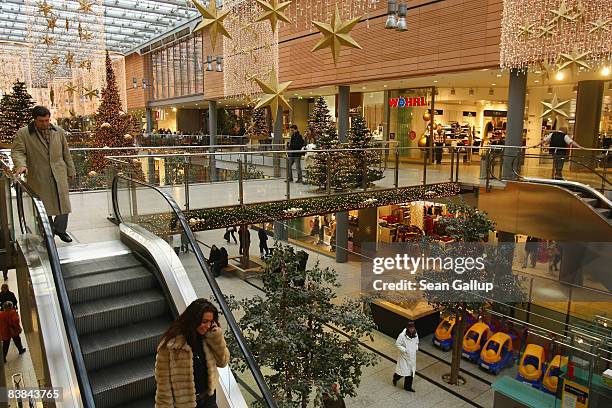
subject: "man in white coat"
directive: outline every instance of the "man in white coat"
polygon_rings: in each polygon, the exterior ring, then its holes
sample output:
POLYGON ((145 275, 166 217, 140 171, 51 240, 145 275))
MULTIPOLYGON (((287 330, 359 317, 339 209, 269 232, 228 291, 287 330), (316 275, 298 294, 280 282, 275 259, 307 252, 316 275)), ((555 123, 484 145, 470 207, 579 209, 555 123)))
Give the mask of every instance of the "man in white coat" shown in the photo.
POLYGON ((401 332, 396 341, 396 346, 399 350, 399 354, 393 379, 394 387, 402 377, 405 377, 404 382, 404 389, 407 391, 414 392, 416 391, 412 388, 413 378, 416 371, 416 351, 418 350, 419 338, 413 321, 409 321, 406 328, 401 332))

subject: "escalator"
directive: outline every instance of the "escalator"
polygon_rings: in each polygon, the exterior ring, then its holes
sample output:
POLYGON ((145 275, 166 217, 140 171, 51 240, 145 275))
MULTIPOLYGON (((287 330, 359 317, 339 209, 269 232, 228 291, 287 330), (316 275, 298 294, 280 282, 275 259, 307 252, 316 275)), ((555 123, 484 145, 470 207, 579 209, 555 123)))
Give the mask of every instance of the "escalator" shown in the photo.
MULTIPOLYGON (((612 241, 612 202, 609 197, 610 190, 612 183, 601 173, 575 160, 567 160, 583 167, 583 171, 580 175, 588 174, 599 184, 597 189, 584 182, 531 177, 525 176, 514 165, 515 179, 505 180, 493 174, 493 170, 501 166, 495 164, 495 157, 489 167, 489 176, 501 182, 489 187, 481 187, 478 200, 478 206, 489 214, 495 222, 498 230, 518 234, 534 236, 547 240, 559 241, 606 242, 612 241)), ((539 156, 535 158, 549 158, 549 156, 539 156)))
MULTIPOLYGON (((42 357, 36 374, 45 384, 63 389, 63 407, 110 408, 123 407, 138 408, 153 407, 156 385, 154 376, 157 345, 170 324, 197 296, 180 260, 165 240, 133 221, 132 217, 122 204, 121 186, 129 185, 133 194, 137 185, 146 202, 167 203, 166 218, 172 220, 174 229, 186 237, 208 288, 210 298, 216 300, 224 319, 226 336, 232 336, 251 377, 249 390, 265 407, 277 407, 275 402, 228 306, 180 209, 173 199, 156 188, 118 175, 113 184, 113 205, 122 240, 56 248, 44 204, 24 182, 12 176, 2 161, 2 177, 10 179, 15 192, 19 226, 23 233, 16 240, 19 257, 17 274, 28 278, 20 287, 20 305, 23 310, 32 310, 33 322, 23 318, 26 337, 39 336, 42 357)), ((229 368, 220 368, 220 383, 217 389, 218 407, 247 407, 241 389, 229 368)), ((10 198, 10 187, 5 191, 10 198)))
POLYGON ((119 256, 63 263, 62 272, 73 313, 96 408, 107 408, 120 406, 131 407, 153 407, 155 394, 155 380, 154 376, 156 348, 173 318, 172 308, 151 268, 132 253, 119 256))

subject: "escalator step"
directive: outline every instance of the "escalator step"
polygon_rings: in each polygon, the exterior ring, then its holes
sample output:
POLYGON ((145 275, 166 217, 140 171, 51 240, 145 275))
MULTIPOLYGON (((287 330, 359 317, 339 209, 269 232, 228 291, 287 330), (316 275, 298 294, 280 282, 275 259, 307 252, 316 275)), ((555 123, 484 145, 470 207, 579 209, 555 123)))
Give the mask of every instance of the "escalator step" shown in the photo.
POLYGON ((608 218, 610 215, 611 211, 610 209, 602 208, 595 208, 595 210, 605 218, 608 218))
POLYGON ((71 303, 75 304, 111 296, 118 296, 134 292, 153 288, 157 285, 157 281, 154 275, 148 270, 141 266, 124 269, 101 272, 66 279, 66 286, 71 303))
POLYGON ((593 207, 598 204, 598 200, 594 198, 591 198, 581 197, 581 200, 588 205, 593 207))
POLYGON ((117 297, 112 297, 94 300, 77 304, 72 307, 78 333, 82 336, 93 332, 107 330, 116 327, 153 319, 161 316, 167 314, 168 308, 165 297, 161 291, 155 290, 148 290, 117 297))
POLYGON ((158 319, 150 320, 95 333, 81 337, 80 342, 86 365, 88 370, 98 370, 102 368, 114 365, 126 360, 134 359, 155 353, 162 336, 169 326, 172 320, 169 315, 158 319))
POLYGON ((135 256, 131 254, 127 254, 118 256, 98 259, 74 262, 62 265, 62 273, 65 278, 70 278, 78 276, 83 276, 108 271, 117 270, 141 266, 141 264, 135 256))
POLYGON ((97 408, 105 408, 116 407, 117 405, 126 404, 130 401, 154 396, 156 386, 154 374, 155 366, 155 354, 141 358, 132 360, 106 368, 94 371, 89 373, 89 378, 97 408))

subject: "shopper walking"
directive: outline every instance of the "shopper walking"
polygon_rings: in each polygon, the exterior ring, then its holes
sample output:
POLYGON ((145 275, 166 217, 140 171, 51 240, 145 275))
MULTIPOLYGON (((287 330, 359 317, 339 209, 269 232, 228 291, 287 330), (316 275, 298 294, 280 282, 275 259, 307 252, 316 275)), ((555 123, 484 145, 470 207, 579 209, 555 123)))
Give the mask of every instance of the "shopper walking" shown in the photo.
POLYGON ((393 385, 396 386, 398 381, 404 376, 404 388, 406 391, 415 392, 412 386, 413 380, 416 370, 416 351, 418 350, 419 338, 413 321, 409 321, 406 328, 401 332, 396 341, 396 346, 399 351, 395 372, 393 376, 393 385))
POLYGON ((303 183, 302 177, 301 158, 304 153, 300 152, 305 145, 304 139, 299 132, 297 125, 291 125, 290 129, 291 131, 291 138, 288 147, 289 152, 287 154, 288 160, 287 177, 288 181, 293 181, 293 164, 296 163, 297 177, 297 183, 303 183))
POLYGON ((538 242, 539 242, 538 238, 528 236, 526 241, 524 250, 525 254, 524 256, 522 268, 526 268, 529 261, 530 261, 530 267, 533 268, 536 266, 538 246, 538 242))
POLYGON ((15 136, 11 151, 16 176, 22 174, 26 175, 28 184, 36 194, 40 197, 44 204, 55 234, 64 242, 73 242, 67 231, 68 215, 71 211, 68 179, 73 179, 76 173, 64 132, 61 128, 50 124, 50 112, 45 106, 35 106, 32 111, 33 121, 18 131, 15 136))
POLYGON ((0 288, 0 306, 4 305, 5 302, 10 301, 15 309, 17 308, 18 301, 15 295, 12 291, 9 290, 9 288, 8 284, 4 283, 0 288))
POLYGON ((263 227, 258 231, 259 244, 260 256, 263 259, 265 255, 267 257, 269 254, 269 249, 267 244, 268 236, 263 227))
POLYGON ((194 301, 186 309, 171 325, 163 336, 158 348, 155 369, 156 389, 155 408, 216 408, 216 390, 218 382, 218 367, 225 367, 229 361, 229 352, 218 319, 219 314, 217 309, 209 300, 200 298, 194 301))
POLYGON ((229 244, 230 242, 230 236, 232 240, 233 238, 234 244, 237 244, 237 240, 235 234, 235 233, 237 230, 235 226, 231 226, 226 228, 226 232, 225 233, 224 238, 229 244))
POLYGON ((221 261, 220 257, 221 255, 220 250, 215 246, 217 245, 212 245, 210 252, 208 261, 213 271, 214 276, 216 277, 220 275, 221 269, 221 261))
POLYGON ((545 136, 541 142, 533 147, 538 147, 548 143, 549 147, 549 152, 552 156, 553 160, 553 178, 561 180, 563 179, 562 173, 563 167, 569 156, 569 148, 573 146, 582 149, 584 148, 569 136, 567 127, 561 127, 560 129, 545 136))
POLYGON ((7 301, 2 304, 2 311, 0 311, 0 337, 2 341, 4 362, 6 363, 6 358, 10 346, 10 342, 12 339, 20 355, 25 353, 26 349, 22 345, 20 334, 22 331, 19 320, 19 317, 11 301, 7 301))

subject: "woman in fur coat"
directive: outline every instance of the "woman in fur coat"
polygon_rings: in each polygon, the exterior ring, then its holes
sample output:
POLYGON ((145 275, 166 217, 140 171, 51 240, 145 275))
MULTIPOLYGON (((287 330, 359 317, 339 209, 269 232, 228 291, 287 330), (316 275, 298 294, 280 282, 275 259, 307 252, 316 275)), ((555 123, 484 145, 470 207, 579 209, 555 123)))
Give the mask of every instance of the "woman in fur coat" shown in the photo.
POLYGON ((155 408, 216 408, 216 390, 218 379, 218 372, 217 367, 225 367, 229 360, 229 353, 218 320, 219 313, 216 307, 209 301, 205 299, 197 299, 189 305, 185 311, 174 321, 162 338, 157 350, 155 373, 157 387, 155 401, 155 408))

